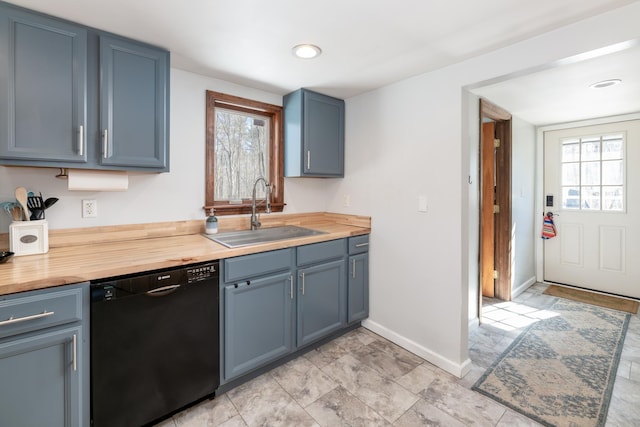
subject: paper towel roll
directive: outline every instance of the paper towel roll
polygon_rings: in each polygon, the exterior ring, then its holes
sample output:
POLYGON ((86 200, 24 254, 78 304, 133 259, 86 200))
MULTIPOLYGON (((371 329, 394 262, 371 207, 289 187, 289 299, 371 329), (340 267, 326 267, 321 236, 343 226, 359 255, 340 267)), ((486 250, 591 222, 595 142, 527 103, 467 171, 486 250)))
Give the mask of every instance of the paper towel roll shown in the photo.
POLYGON ((110 171, 88 170, 68 169, 68 190, 73 191, 126 191, 128 188, 128 175, 126 171, 110 171))

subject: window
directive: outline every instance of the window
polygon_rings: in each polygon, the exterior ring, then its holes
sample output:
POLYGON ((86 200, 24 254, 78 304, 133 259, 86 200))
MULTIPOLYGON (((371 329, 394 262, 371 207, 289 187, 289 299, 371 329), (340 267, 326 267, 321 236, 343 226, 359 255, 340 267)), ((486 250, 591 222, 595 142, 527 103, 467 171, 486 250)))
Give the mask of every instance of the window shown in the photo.
MULTIPOLYGON (((282 212, 284 204, 283 169, 282 116, 282 107, 215 92, 206 91, 206 184, 205 209, 215 208, 217 215, 251 213, 251 201, 254 184, 258 178, 263 177, 271 184, 271 211, 282 212)), ((256 197, 263 200, 265 195, 264 185, 260 182, 256 187, 256 197)))
POLYGON ((569 138, 562 141, 562 208, 567 209, 572 209, 588 211, 624 211, 625 207, 624 192, 624 151, 625 143, 623 134, 614 134, 582 138, 569 138))

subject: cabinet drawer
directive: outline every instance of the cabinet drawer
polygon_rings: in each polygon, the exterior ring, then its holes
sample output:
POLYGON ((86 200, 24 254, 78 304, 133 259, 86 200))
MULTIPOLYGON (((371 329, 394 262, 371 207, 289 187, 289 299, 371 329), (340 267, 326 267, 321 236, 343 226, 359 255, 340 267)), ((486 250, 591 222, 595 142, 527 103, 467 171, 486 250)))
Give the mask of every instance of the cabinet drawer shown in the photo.
POLYGON ((344 257, 346 253, 346 238, 324 242, 301 246, 297 247, 297 264, 298 266, 315 263, 338 258, 344 257))
POLYGON ((292 264, 292 249, 283 249, 279 250, 254 254, 224 260, 224 279, 225 283, 264 275, 290 269, 292 264))
POLYGON ((355 254, 367 252, 369 249, 369 235, 354 236, 349 238, 349 254, 355 254))
POLYGON ((59 290, 36 291, 6 296, 0 302, 0 338, 78 321, 82 320, 82 289, 79 285, 71 288, 66 287, 59 290))

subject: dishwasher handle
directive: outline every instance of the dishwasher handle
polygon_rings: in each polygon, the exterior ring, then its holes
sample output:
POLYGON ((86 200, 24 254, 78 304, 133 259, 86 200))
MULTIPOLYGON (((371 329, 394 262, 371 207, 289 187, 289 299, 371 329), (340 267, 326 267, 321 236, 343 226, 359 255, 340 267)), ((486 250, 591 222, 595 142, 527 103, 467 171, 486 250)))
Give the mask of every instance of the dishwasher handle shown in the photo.
POLYGON ((178 284, 173 284, 175 285, 169 285, 150 290, 146 292, 146 295, 151 296, 159 297, 160 296, 164 296, 172 293, 176 291, 182 285, 178 284))

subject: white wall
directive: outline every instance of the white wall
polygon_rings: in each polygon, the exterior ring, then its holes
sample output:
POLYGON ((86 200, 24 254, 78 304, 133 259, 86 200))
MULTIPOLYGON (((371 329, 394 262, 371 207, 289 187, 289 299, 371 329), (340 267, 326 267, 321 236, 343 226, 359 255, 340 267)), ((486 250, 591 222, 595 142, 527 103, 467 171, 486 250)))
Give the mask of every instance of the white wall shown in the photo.
MULTIPOLYGON (((44 168, 0 167, 0 201, 15 200, 14 191, 17 186, 23 186, 32 191, 41 191, 44 197, 59 197, 59 202, 46 212, 50 229, 70 228, 180 220, 203 219, 205 158, 205 90, 214 90, 282 106, 282 96, 260 91, 176 69, 171 69, 171 87, 170 130, 171 146, 170 173, 154 174, 131 174, 129 178, 129 189, 125 192, 80 192, 67 190, 67 181, 54 178, 59 169, 44 168), (81 218, 81 199, 96 199, 98 206, 98 218, 81 218)), ((285 199, 288 203, 284 212, 325 211, 334 180, 306 179, 302 180, 286 179, 285 184, 285 199)), ((10 221, 8 216, 0 212, 0 233, 7 233, 10 221)))
MULTIPOLYGON (((477 187, 468 183, 468 176, 473 173, 470 143, 475 140, 472 105, 464 88, 492 79, 555 62, 568 57, 640 36, 637 20, 640 16, 640 2, 441 70, 417 76, 347 100, 347 175, 339 184, 328 206, 329 210, 372 215, 371 256, 371 314, 367 326, 455 374, 462 374, 469 368, 467 336, 469 309, 469 278, 477 258, 471 256, 472 217, 479 207, 473 205, 477 187), (428 197, 428 213, 417 213, 418 195, 428 197), (352 205, 344 208, 341 194, 350 194, 352 205), (593 28, 607 28, 606 32, 593 31, 593 28)), ((518 193, 515 220, 527 222, 528 197, 520 198, 518 193), (527 204, 520 205, 520 199, 527 200, 527 204)), ((526 196, 530 182, 516 183, 526 196)), ((517 248, 516 261, 527 252, 517 248)))
POLYGON ((468 161, 469 174, 467 178, 468 182, 468 241, 468 311, 469 327, 478 325, 480 267, 479 263, 480 247, 480 186, 481 182, 480 173, 480 128, 479 124, 480 114, 479 97, 465 90, 463 90, 463 102, 466 101, 467 109, 466 119, 463 115, 463 121, 467 123, 468 135, 467 143, 469 148, 468 161))
POLYGON ((512 263, 512 289, 513 297, 518 295, 535 282, 535 239, 540 237, 536 235, 537 228, 535 206, 536 189, 535 188, 536 128, 531 124, 513 115, 512 120, 512 243, 513 250, 512 263))

